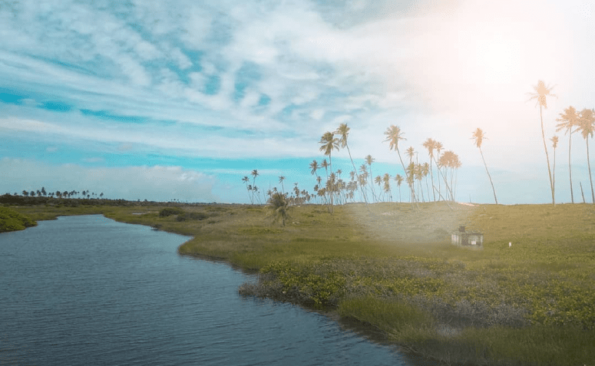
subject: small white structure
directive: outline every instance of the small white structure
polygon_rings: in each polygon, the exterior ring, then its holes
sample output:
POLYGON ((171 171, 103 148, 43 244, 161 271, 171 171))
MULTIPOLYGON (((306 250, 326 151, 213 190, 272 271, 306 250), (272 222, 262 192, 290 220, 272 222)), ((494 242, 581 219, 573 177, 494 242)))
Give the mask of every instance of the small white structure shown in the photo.
POLYGON ((475 248, 483 247, 483 234, 480 232, 470 231, 466 231, 464 226, 460 226, 458 231, 452 233, 451 236, 452 244, 454 245, 468 247, 477 247, 475 248))

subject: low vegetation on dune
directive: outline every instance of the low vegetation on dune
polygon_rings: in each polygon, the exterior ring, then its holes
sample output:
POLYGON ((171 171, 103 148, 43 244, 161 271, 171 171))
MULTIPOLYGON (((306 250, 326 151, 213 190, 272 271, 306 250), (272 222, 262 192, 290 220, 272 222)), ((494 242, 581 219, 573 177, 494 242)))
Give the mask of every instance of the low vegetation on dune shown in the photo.
MULTIPOLYGON (((258 281, 241 285, 240 294, 291 302, 368 324, 405 349, 448 363, 499 365, 584 365, 595 360, 595 268, 595 208, 591 205, 483 205, 469 206, 440 202, 421 204, 414 210, 410 204, 380 203, 371 205, 351 204, 334 207, 334 214, 329 214, 326 207, 318 205, 290 206, 285 217, 285 227, 269 207, 253 205, 197 205, 106 207, 84 208, 85 213, 101 213, 120 221, 148 225, 164 230, 194 236, 178 249, 181 254, 224 260, 247 271, 258 273, 258 281), (485 233, 484 247, 475 251, 450 245, 450 233, 458 229, 459 225, 485 233)), ((67 208, 25 207, 18 209, 36 219, 61 212, 67 208)), ((82 213, 83 208, 68 208, 68 214, 82 213)))

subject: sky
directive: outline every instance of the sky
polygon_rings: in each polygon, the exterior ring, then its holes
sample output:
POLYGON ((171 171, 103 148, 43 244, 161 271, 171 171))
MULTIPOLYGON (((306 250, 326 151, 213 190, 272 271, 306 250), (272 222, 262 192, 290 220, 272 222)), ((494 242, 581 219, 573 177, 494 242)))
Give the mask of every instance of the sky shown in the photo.
MULTIPOLYGON (((404 175, 395 151, 390 150, 383 134, 391 124, 399 126, 407 140, 400 142, 401 151, 413 146, 421 163, 429 161, 422 143, 430 137, 458 155, 462 165, 458 172, 456 198, 463 202, 494 203, 494 197, 483 162, 471 136, 477 127, 487 134, 482 149, 500 204, 551 203, 547 165, 541 135, 539 111, 529 94, 540 79, 555 88, 542 117, 551 161, 554 153, 549 139, 556 134, 561 138, 556 153, 556 201, 570 202, 569 164, 569 136, 556 131, 556 120, 566 107, 595 109, 595 3, 591 0, 379 0, 221 1, 171 0, 139 1, 0 0, 0 193, 39 189, 102 192, 104 197, 164 201, 240 203, 251 202, 242 178, 257 169, 256 185, 264 192, 280 185, 278 176, 285 176, 284 191, 297 185, 311 193, 316 183, 308 164, 326 158, 319 150, 321 136, 345 123, 350 127, 349 146, 357 167, 367 154, 374 157, 373 174, 404 175)), ((573 133, 571 158, 575 202, 583 185, 586 201, 591 203, 585 139, 573 133)), ((333 170, 341 169, 345 180, 352 169, 346 149, 332 152, 333 170)), ((408 197, 405 186, 401 188, 403 200, 408 197)), ((393 197, 398 198, 397 187, 393 185, 393 197)))

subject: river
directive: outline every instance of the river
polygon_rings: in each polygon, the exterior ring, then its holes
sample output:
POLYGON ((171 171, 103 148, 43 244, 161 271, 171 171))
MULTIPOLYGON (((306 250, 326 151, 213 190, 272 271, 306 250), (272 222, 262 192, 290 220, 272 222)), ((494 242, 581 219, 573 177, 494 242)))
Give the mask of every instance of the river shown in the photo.
POLYGON ((60 217, 53 221, 41 221, 38 226, 24 231, 0 234, 0 365, 307 365, 414 365, 409 357, 399 353, 395 347, 372 342, 357 332, 346 329, 324 315, 289 304, 240 296, 236 290, 241 283, 254 280, 253 276, 233 269, 228 265, 178 255, 176 250, 188 237, 153 230, 149 227, 119 223, 99 215, 60 217))

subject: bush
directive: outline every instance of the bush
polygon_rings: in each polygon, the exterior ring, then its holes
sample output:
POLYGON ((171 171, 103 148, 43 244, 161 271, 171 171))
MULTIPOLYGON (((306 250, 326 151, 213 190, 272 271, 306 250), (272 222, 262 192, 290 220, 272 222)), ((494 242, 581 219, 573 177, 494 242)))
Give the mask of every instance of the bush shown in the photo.
POLYGON ((5 232, 12 231, 23 230, 28 227, 36 226, 37 224, 34 220, 11 209, 3 207, 0 207, 0 232, 5 232))
POLYGON ((159 217, 167 217, 173 215, 178 215, 183 214, 186 212, 182 209, 177 207, 167 207, 159 211, 159 217))
MULTIPOLYGON (((202 220, 207 218, 210 217, 210 216, 203 212, 191 212, 193 213, 189 213, 179 214, 177 218, 176 219, 177 221, 198 220, 202 220)), ((213 216, 215 215, 210 215, 213 216)))

